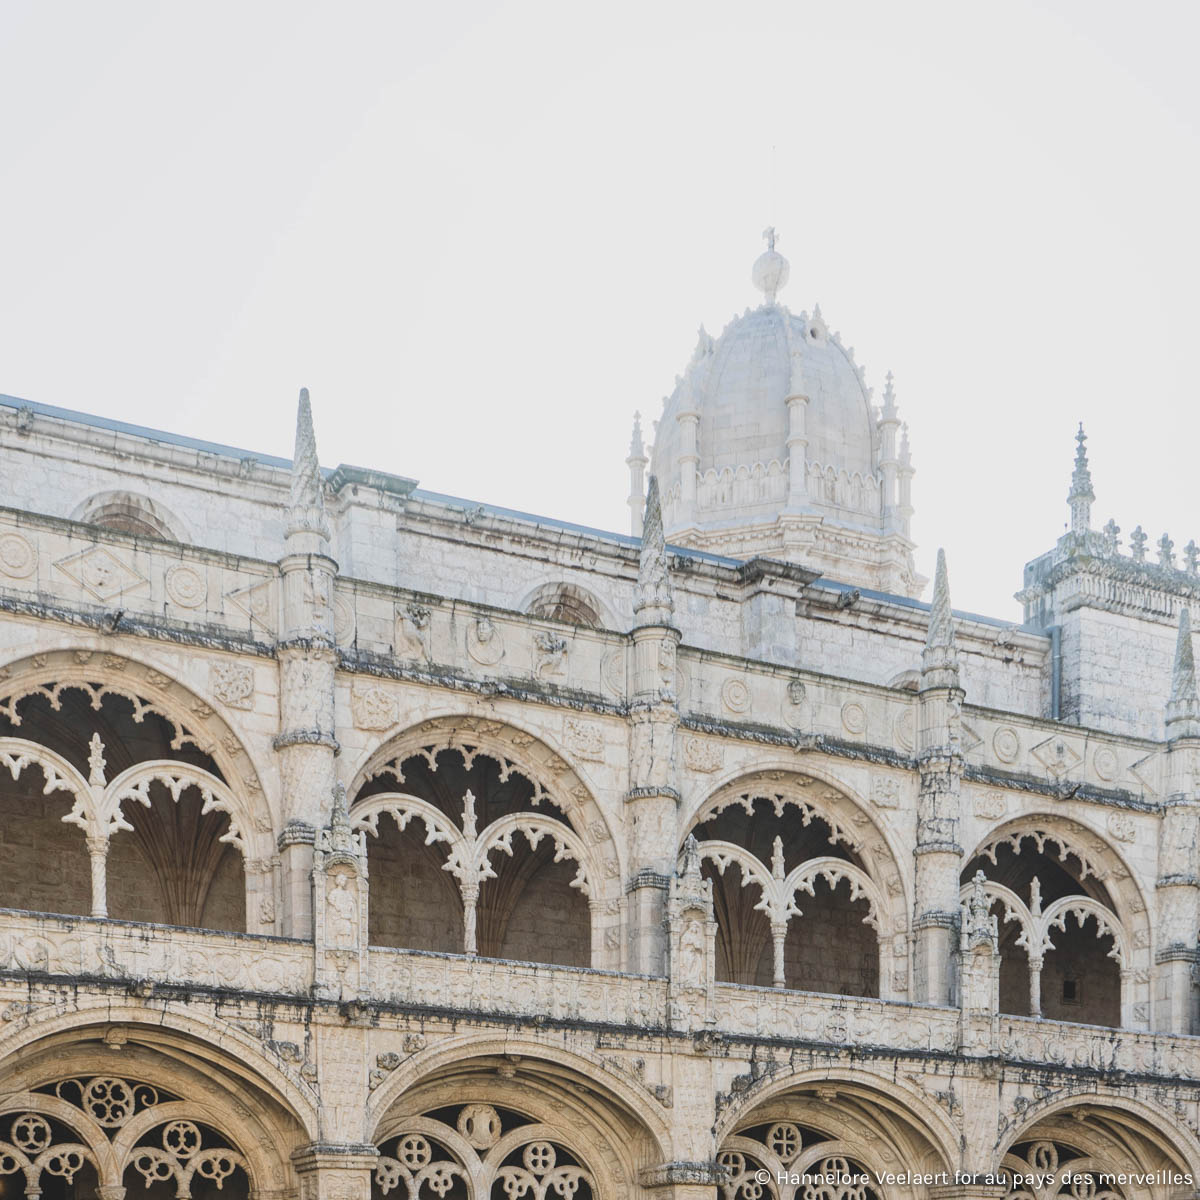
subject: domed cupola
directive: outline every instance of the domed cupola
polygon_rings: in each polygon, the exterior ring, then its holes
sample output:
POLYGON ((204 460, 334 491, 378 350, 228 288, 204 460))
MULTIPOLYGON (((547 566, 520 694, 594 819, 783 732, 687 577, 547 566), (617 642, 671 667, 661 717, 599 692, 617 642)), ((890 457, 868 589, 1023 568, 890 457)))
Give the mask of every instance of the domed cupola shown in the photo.
MULTIPOLYGON (((890 374, 882 408, 876 411, 854 356, 828 328, 819 309, 794 315, 776 299, 789 277, 789 261, 775 249, 775 231, 767 229, 768 248, 753 264, 752 280, 765 296, 760 306, 735 317, 715 341, 701 328, 695 349, 658 419, 649 467, 659 480, 666 537, 676 544, 740 558, 773 557, 804 564, 840 581, 915 597, 924 585, 912 562, 910 482, 913 475, 906 434, 896 446, 900 428, 890 374)), ((641 470, 630 461, 639 493, 641 470)))

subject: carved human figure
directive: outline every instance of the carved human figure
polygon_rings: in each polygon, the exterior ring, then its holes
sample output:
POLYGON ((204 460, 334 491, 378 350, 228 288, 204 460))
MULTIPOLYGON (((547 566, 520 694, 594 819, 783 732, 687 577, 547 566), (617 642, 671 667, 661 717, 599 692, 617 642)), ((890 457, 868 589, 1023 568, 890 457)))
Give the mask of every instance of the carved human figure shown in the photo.
POLYGON ((327 932, 330 945, 337 948, 346 948, 355 945, 357 941, 357 899, 349 889, 350 875, 345 872, 338 872, 333 877, 333 888, 327 893, 327 932))
POLYGON ((700 922, 694 919, 686 922, 680 936, 679 967, 679 981, 682 988, 692 990, 702 990, 705 986, 705 934, 700 922))

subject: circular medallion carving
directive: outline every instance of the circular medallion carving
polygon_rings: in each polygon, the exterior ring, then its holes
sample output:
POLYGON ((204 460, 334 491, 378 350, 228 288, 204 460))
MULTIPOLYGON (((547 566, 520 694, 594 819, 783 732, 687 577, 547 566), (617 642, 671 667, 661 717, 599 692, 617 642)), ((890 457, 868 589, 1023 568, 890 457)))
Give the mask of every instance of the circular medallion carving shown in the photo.
POLYGON ((495 1108, 486 1104, 472 1104, 467 1106, 460 1112, 457 1122, 458 1130, 474 1149, 487 1150, 498 1141, 502 1131, 500 1118, 495 1108))
POLYGON ((856 736, 861 734, 865 731, 867 722, 866 710, 860 703, 851 701, 845 704, 841 711, 841 718, 844 729, 849 733, 856 736))
POLYGON ((171 567, 165 574, 165 586, 169 599, 179 607, 193 609, 203 604, 207 595, 207 582, 203 575, 192 567, 180 563, 171 567))
POLYGON ((333 606, 333 622, 335 642, 339 645, 349 645, 353 641, 355 629, 355 617, 353 608, 344 597, 336 597, 333 606))
POLYGON ((1117 776, 1121 767, 1117 756, 1111 747, 1101 746, 1096 749, 1093 758, 1093 768, 1097 776, 1106 781, 1113 781, 1117 776))
POLYGON ((466 635, 467 650, 471 657, 482 665, 490 666, 498 663, 504 654, 502 631, 490 619, 482 617, 467 626, 466 635))
POLYGON ((912 753, 915 747, 915 717, 912 708, 907 708, 898 715, 894 723, 894 736, 897 747, 904 753, 912 753))
POLYGON ((1006 763, 1012 763, 1018 758, 1021 748, 1020 740, 1016 731, 1010 727, 1002 727, 997 729, 993 737, 993 749, 998 759, 1006 763))
POLYGON ((738 714, 747 712, 751 705, 751 696, 749 687, 744 679, 735 677, 726 680, 722 687, 721 694, 723 705, 732 712, 738 714))
POLYGON ((0 571, 12 578, 26 578, 35 571, 37 560, 37 551, 30 541, 18 533, 9 532, 0 536, 0 571))

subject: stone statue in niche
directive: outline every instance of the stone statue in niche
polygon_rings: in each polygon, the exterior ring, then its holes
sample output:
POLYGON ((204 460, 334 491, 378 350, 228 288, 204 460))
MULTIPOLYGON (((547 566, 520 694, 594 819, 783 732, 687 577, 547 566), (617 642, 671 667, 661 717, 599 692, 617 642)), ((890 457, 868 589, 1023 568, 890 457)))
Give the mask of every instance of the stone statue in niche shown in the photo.
POLYGON ((349 872, 342 870, 333 874, 331 878, 332 887, 327 893, 327 944, 332 947, 344 949, 355 945, 357 940, 357 929, 358 907, 356 898, 350 887, 352 881, 349 872))

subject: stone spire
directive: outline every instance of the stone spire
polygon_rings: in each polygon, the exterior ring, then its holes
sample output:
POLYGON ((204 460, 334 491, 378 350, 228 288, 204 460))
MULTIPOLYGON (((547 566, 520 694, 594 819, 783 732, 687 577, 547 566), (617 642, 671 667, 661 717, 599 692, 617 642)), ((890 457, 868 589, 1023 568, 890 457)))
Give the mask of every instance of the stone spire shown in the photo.
POLYGON ((299 396, 294 457, 292 466, 291 493, 286 535, 310 533, 326 541, 331 537, 324 506, 323 481, 318 460, 308 388, 302 388, 299 396))
POLYGON ((938 688, 959 688, 959 666, 954 634, 947 571, 944 550, 939 547, 926 643, 922 656, 920 691, 938 688))
POLYGON ((773 226, 764 230, 762 235, 767 242, 768 248, 754 263, 752 269, 752 281, 764 294, 764 303, 768 306, 775 306, 777 294, 789 280, 790 266, 787 259, 775 249, 776 233, 773 226))
POLYGON ((1086 438, 1081 421, 1076 437, 1077 445, 1074 469, 1068 499, 1071 511, 1071 532, 1077 535, 1086 534, 1090 528, 1090 504, 1095 499, 1085 446, 1086 438))
POLYGON ((1168 742, 1183 737, 1200 737, 1200 695, 1198 695, 1191 633, 1190 610, 1183 606, 1180 615, 1179 631, 1173 668, 1171 693, 1166 708, 1166 732, 1168 742))
POLYGON ((626 460, 630 473, 630 492, 627 502, 630 508, 631 534, 636 537, 641 536, 643 525, 643 504, 644 472, 648 461, 644 446, 640 421, 640 412, 635 412, 629 454, 626 460))
POLYGON ((673 596, 669 573, 657 475, 651 474, 649 478, 644 514, 637 589, 634 604, 635 626, 669 625, 673 611, 673 596))

